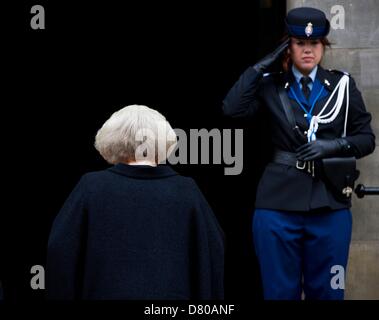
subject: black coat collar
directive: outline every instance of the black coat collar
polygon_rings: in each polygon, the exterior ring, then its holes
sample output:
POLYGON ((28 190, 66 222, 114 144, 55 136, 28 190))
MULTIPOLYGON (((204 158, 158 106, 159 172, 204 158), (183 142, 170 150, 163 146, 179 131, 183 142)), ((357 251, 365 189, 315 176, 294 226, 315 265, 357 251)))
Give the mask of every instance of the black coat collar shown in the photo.
POLYGON ((158 179, 177 175, 179 174, 167 165, 162 164, 155 167, 150 166, 146 165, 130 165, 122 163, 119 163, 108 169, 109 171, 126 176, 134 178, 143 179, 158 179))

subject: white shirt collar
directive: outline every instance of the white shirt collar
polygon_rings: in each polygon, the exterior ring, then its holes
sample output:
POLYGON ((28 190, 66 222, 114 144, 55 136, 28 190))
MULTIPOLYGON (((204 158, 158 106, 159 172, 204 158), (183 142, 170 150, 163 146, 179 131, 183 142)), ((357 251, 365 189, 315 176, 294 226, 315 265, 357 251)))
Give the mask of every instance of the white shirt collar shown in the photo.
MULTIPOLYGON (((293 65, 292 64, 292 69, 293 75, 294 75, 297 82, 298 83, 300 83, 300 79, 305 76, 293 65)), ((316 74, 318 69, 318 65, 316 65, 313 69, 309 75, 309 76, 312 80, 313 83, 315 80, 316 74)))

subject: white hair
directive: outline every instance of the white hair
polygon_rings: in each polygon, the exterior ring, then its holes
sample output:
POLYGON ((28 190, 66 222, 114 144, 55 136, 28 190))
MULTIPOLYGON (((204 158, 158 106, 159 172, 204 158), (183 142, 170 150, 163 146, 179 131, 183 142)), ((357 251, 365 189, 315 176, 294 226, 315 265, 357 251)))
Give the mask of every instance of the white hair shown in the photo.
POLYGON ((166 160, 170 152, 175 148, 177 136, 164 116, 157 111, 146 106, 140 105, 129 105, 115 112, 111 116, 97 132, 95 140, 95 147, 106 161, 112 164, 123 162, 135 161, 141 159, 141 156, 150 160, 156 163, 166 160))

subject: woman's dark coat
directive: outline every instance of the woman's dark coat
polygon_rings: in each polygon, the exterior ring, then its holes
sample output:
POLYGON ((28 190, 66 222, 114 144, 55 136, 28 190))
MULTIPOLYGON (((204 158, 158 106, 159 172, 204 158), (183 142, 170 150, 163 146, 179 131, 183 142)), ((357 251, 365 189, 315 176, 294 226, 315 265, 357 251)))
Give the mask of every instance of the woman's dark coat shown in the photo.
POLYGON ((72 192, 57 216, 52 228, 48 244, 47 269, 47 297, 52 299, 223 299, 224 257, 223 233, 210 207, 198 187, 192 179, 178 175, 172 168, 162 165, 155 167, 118 164, 107 170, 85 174, 72 192))

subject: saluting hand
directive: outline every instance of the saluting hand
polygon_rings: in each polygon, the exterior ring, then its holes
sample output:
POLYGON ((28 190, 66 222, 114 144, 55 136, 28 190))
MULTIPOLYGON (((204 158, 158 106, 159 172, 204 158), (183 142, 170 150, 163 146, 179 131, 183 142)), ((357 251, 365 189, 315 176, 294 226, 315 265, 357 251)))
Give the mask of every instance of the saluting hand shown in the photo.
POLYGON ((266 56, 256 64, 254 65, 254 69, 259 72, 262 72, 275 61, 276 61, 282 52, 288 47, 290 40, 291 39, 288 39, 284 42, 277 48, 272 52, 266 56))

